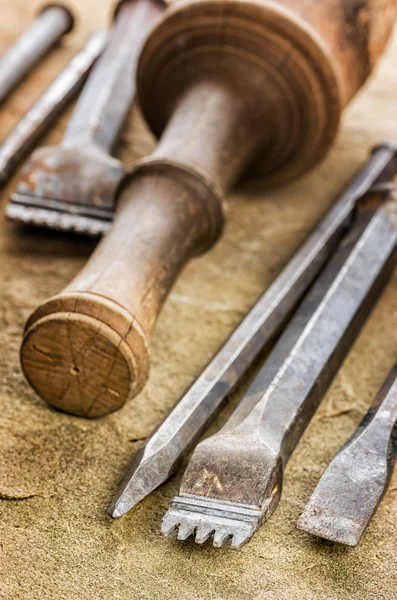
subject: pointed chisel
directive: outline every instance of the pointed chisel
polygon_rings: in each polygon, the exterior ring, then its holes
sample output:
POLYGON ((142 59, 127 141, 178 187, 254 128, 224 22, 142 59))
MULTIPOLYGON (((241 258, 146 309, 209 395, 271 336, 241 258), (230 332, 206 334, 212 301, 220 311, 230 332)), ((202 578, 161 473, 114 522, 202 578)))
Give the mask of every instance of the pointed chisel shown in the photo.
POLYGON ((109 514, 116 518, 126 513, 145 497, 163 483, 176 471, 181 460, 193 446, 222 405, 225 400, 260 352, 273 337, 314 279, 350 224, 357 200, 372 186, 389 178, 396 169, 397 148, 391 144, 385 144, 375 149, 367 164, 356 174, 321 221, 274 282, 259 300, 174 409, 138 452, 124 476, 117 493, 109 509, 109 514))
POLYGON ((370 194, 360 203, 354 225, 345 237, 294 315, 265 364, 228 422, 218 433, 200 443, 195 450, 182 480, 179 495, 174 498, 163 522, 162 531, 166 536, 178 528, 178 538, 184 540, 194 533, 199 544, 213 536, 214 546, 219 547, 232 537, 232 547, 237 549, 249 540, 262 523, 270 517, 279 503, 283 484, 283 473, 289 458, 386 284, 397 260, 397 201, 392 192, 370 194))
POLYGON ((334 458, 324 473, 297 524, 299 529, 328 540, 354 547, 359 542, 382 499, 388 487, 397 455, 397 365, 395 365, 378 394, 374 402, 354 434, 334 458))

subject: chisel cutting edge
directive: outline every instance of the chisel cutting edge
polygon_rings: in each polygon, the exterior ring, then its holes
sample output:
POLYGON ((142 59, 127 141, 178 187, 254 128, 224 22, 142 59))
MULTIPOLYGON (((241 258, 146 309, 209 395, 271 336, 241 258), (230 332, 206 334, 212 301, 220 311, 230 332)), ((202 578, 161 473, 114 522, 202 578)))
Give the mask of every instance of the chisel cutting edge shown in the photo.
POLYGON ((351 546, 357 545, 369 524, 387 489, 397 456, 397 365, 395 365, 355 433, 334 458, 324 473, 297 524, 299 529, 328 540, 351 546))

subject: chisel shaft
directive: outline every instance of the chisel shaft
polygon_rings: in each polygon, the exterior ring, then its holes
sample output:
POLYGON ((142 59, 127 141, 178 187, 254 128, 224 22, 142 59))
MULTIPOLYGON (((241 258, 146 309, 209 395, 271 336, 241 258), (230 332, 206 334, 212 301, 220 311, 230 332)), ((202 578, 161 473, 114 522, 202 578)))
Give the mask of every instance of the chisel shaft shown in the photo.
POLYGON ((31 69, 45 55, 47 51, 57 43, 61 37, 71 29, 74 21, 71 13, 65 6, 52 4, 44 8, 27 30, 22 34, 0 59, 0 102, 2 102, 31 69))

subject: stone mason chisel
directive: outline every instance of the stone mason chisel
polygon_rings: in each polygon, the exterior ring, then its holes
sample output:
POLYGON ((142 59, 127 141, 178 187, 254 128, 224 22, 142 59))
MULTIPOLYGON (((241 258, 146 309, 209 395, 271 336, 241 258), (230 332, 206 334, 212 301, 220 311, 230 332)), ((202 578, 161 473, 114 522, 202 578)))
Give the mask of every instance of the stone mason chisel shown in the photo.
POLYGON ((248 541, 263 522, 269 518, 276 508, 281 496, 284 469, 293 451, 340 366, 379 297, 395 265, 397 257, 397 202, 392 193, 378 191, 370 194, 360 202, 353 227, 345 237, 294 315, 263 367, 227 423, 218 433, 202 442, 196 447, 181 483, 179 496, 174 498, 162 524, 162 531, 166 536, 178 528, 178 538, 183 541, 195 533, 197 543, 203 543, 213 535, 214 547, 220 547, 231 538, 233 548, 239 548, 248 541))
POLYGON ((397 455, 397 363, 390 373, 371 406, 355 433, 333 459, 320 480, 297 524, 299 529, 328 540, 351 546, 357 545, 366 530, 388 487, 397 455))
POLYGON ((73 15, 67 7, 60 4, 50 4, 43 7, 40 13, 29 27, 13 44, 0 59, 0 103, 4 100, 24 77, 61 38, 65 34, 71 30, 74 24, 73 15))
MULTIPOLYGON (((93 63, 104 49, 108 34, 104 31, 98 31, 89 38, 87 43, 50 85, 20 120, 12 131, 0 145, 0 186, 6 183, 20 162, 32 149, 43 134, 53 123, 80 89, 93 63)), ((8 206, 7 215, 11 218, 15 217, 16 206, 13 211, 8 206)))
POLYGON ((369 160, 356 174, 338 197, 327 213, 284 269, 254 306, 197 380, 186 393, 174 409, 146 442, 136 455, 125 475, 109 510, 111 517, 120 517, 172 475, 176 470, 181 460, 197 441, 224 401, 261 351, 274 336, 286 318, 312 282, 350 224, 356 203, 374 184, 390 179, 397 168, 397 146, 383 144, 374 150, 369 160))
POLYGON ((9 205, 8 216, 23 222, 49 228, 91 235, 103 234, 110 226, 113 217, 115 196, 125 170, 122 162, 110 155, 135 95, 135 70, 139 52, 148 31, 156 19, 166 9, 161 0, 122 0, 116 9, 115 22, 108 45, 92 71, 82 92, 60 146, 38 148, 24 166, 9 205))

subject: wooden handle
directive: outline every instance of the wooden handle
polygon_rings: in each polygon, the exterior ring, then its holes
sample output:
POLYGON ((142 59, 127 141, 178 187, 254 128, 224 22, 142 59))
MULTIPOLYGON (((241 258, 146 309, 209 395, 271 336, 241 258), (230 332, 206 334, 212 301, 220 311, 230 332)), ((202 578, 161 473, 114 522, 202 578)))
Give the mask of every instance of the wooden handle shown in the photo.
POLYGON ((308 169, 324 154, 335 136, 342 107, 362 79, 361 74, 352 88, 343 77, 343 67, 333 64, 340 58, 339 45, 348 41, 353 55, 352 24, 335 20, 336 32, 330 25, 314 28, 322 9, 324 19, 351 2, 306 2, 312 22, 292 10, 292 2, 270 3, 230 0, 212 2, 202 1, 177 6, 156 28, 144 47, 138 74, 138 92, 147 119, 161 139, 154 153, 135 167, 122 188, 114 226, 77 278, 60 294, 39 307, 28 321, 21 353, 22 365, 27 378, 36 391, 54 406, 78 415, 99 416, 116 410, 145 385, 149 370, 148 345, 159 311, 173 283, 188 259, 210 247, 220 235, 223 222, 222 193, 247 171, 258 172, 273 181, 294 176, 308 169))

